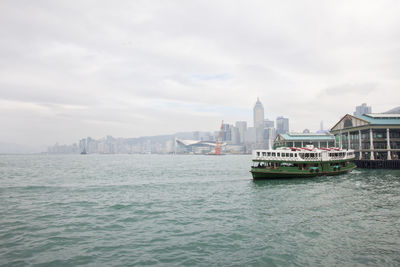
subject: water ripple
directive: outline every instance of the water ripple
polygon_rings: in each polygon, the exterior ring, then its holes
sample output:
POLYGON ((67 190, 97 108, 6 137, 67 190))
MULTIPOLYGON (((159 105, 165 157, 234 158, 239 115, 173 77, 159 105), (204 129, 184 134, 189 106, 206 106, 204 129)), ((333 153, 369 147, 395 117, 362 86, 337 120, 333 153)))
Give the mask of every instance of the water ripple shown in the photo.
POLYGON ((249 175, 250 156, 209 157, 205 156, 116 155, 14 156, 0 155, 0 265, 15 266, 27 265, 98 266, 152 265, 223 266, 254 265, 258 266, 351 265, 400 266, 400 172, 395 170, 356 170, 351 174, 334 177, 320 177, 312 179, 300 179, 253 181, 249 175))

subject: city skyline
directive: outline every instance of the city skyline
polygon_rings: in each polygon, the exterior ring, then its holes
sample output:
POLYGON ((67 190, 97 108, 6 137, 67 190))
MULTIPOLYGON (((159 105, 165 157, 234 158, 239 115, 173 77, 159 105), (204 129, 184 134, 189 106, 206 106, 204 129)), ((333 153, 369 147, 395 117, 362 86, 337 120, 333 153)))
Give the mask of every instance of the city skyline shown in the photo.
POLYGON ((42 147, 56 143, 70 144, 88 135, 96 139, 109 135, 128 138, 192 131, 216 131, 222 119, 229 122, 246 121, 249 127, 252 121, 252 107, 258 96, 262 100, 266 118, 274 120, 280 115, 290 119, 290 129, 301 133, 305 127, 316 132, 322 119, 326 128, 330 128, 345 113, 352 114, 355 106, 365 103, 373 107, 374 112, 383 112, 398 106, 400 79, 398 75, 400 64, 398 49, 400 38, 397 33, 400 19, 396 11, 400 4, 395 1, 381 1, 377 4, 358 1, 335 2, 325 1, 316 3, 307 1, 284 2, 243 2, 215 1, 212 6, 202 1, 139 2, 121 1, 112 5, 105 2, 85 2, 77 4, 69 1, 43 1, 31 3, 5 0, 0 3, 2 42, 0 49, 0 142, 42 147))

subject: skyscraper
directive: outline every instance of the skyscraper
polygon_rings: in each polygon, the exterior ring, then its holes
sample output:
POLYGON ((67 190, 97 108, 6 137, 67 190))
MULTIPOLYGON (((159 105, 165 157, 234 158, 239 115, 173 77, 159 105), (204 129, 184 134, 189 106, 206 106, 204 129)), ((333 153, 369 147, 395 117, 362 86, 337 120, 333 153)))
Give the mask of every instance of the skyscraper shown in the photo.
POLYGON ((263 126, 264 120, 264 109, 262 104, 259 99, 258 97, 255 105, 253 110, 254 120, 254 127, 256 128, 260 126, 263 126))
POLYGON ((258 146, 261 148, 263 142, 264 122, 264 109, 262 104, 259 99, 258 97, 255 105, 253 110, 254 118, 254 127, 256 134, 256 143, 258 143, 258 146))
POLYGON ((282 117, 284 116, 278 116, 276 120, 276 134, 284 134, 288 132, 289 132, 289 119, 287 118, 282 117))
POLYGON ((365 103, 361 104, 363 105, 357 106, 356 105, 356 110, 353 114, 355 115, 353 116, 360 116, 364 114, 368 114, 372 113, 372 109, 371 106, 367 106, 367 104, 365 103))
POLYGON ((240 143, 245 143, 245 134, 247 130, 247 122, 245 121, 237 121, 236 123, 236 127, 239 129, 240 143))

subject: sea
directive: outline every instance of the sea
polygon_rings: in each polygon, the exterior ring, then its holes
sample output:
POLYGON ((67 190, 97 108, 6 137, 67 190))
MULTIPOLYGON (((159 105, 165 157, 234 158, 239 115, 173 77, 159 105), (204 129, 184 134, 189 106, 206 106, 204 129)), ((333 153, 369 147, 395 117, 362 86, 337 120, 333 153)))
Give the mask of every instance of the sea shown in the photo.
POLYGON ((89 155, 0 155, 0 266, 292 266, 400 266, 400 171, 356 169, 351 173, 339 176, 296 179, 282 179, 253 181, 250 171, 251 155, 208 156, 204 155, 89 155))

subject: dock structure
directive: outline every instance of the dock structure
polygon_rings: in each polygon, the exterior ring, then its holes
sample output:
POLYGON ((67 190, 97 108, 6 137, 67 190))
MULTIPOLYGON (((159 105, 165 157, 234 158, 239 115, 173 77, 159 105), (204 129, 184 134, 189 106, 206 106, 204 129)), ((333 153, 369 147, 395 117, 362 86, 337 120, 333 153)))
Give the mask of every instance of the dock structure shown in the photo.
POLYGON ((377 169, 400 169, 400 160, 355 160, 355 164, 356 164, 358 168, 377 169))
POLYGON ((399 169, 400 155, 400 114, 371 113, 358 116, 347 114, 331 129, 331 133, 335 136, 335 145, 343 149, 354 149, 356 156, 356 165, 361 168, 392 168, 399 169))

